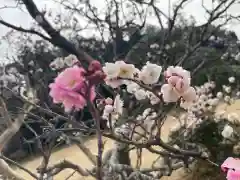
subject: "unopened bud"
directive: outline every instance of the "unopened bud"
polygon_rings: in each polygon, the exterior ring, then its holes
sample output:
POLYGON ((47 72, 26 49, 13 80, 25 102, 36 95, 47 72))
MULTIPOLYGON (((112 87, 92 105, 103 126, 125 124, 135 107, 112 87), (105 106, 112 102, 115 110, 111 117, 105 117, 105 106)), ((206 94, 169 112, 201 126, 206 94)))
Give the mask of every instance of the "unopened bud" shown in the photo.
POLYGON ((100 62, 96 60, 95 60, 91 62, 88 68, 88 71, 91 73, 95 73, 93 72, 98 71, 102 70, 102 66, 100 62))

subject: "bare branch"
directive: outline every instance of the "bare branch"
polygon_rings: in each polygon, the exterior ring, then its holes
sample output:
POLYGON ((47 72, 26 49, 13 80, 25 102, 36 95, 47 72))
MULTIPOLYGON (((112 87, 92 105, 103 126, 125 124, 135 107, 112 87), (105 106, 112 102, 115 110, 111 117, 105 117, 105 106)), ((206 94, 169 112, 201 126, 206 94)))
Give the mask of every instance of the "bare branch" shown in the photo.
POLYGON ((18 27, 5 21, 1 20, 0 19, 0 24, 4 25, 5 26, 21 32, 29 33, 37 35, 42 38, 46 40, 51 42, 51 39, 48 37, 39 32, 36 31, 32 29, 25 29, 21 27, 18 27))

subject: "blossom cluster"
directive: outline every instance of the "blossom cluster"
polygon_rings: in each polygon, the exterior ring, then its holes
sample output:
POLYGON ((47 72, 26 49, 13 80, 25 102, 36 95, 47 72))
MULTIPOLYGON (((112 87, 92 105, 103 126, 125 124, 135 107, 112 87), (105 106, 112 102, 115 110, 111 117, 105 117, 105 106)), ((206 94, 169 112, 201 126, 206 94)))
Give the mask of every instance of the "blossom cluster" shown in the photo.
POLYGON ((158 83, 162 72, 163 67, 149 62, 148 62, 143 66, 141 70, 137 68, 132 64, 128 64, 123 61, 118 61, 114 63, 106 63, 102 70, 106 73, 106 78, 105 83, 113 88, 117 88, 122 85, 126 85, 128 92, 135 95, 136 99, 139 100, 149 99, 152 105, 156 104, 160 102, 160 95, 162 95, 162 99, 167 103, 172 102, 177 102, 181 98, 187 102, 193 102, 196 98, 196 94, 195 90, 191 85, 191 79, 190 72, 178 66, 171 66, 167 68, 163 75, 165 82, 159 90, 154 92, 147 89, 144 85, 150 86, 158 83))
POLYGON ((52 70, 57 70, 62 69, 67 67, 71 67, 78 62, 78 61, 77 57, 73 55, 70 55, 64 58, 60 57, 59 57, 55 59, 55 60, 50 63, 50 68, 51 66, 52 70))
POLYGON ((76 65, 72 67, 67 68, 60 73, 56 78, 53 83, 49 84, 50 90, 50 95, 53 99, 54 104, 55 103, 62 103, 64 106, 66 112, 68 112, 74 109, 77 110, 83 109, 86 105, 87 104, 87 100, 93 101, 94 100, 96 96, 95 89, 95 85, 101 82, 104 78, 105 77, 102 71, 101 64, 97 61, 92 61, 87 70, 83 68, 76 65))
POLYGON ((238 91, 234 92, 232 87, 231 87, 235 82, 235 78, 233 77, 229 77, 228 82, 229 80, 229 85, 223 85, 222 87, 222 91, 217 92, 213 93, 216 85, 213 81, 209 82, 206 83, 201 86, 197 87, 195 87, 197 94, 197 98, 198 100, 190 105, 188 103, 182 102, 179 106, 187 110, 187 115, 185 118, 186 120, 186 117, 191 116, 191 120, 193 118, 192 115, 194 115, 195 122, 203 122, 204 118, 210 118, 206 114, 210 115, 212 112, 213 116, 213 120, 217 123, 221 121, 223 119, 228 120, 229 124, 226 124, 222 131, 222 136, 225 138, 230 138, 232 135, 234 131, 230 124, 236 124, 240 124, 240 119, 238 114, 233 112, 234 113, 228 113, 224 110, 219 110, 217 109, 218 105, 222 104, 223 103, 228 104, 232 104, 237 97, 238 99, 240 92, 238 91))
MULTIPOLYGON (((180 122, 187 122, 187 128, 190 128, 190 130, 193 130, 200 125, 207 121, 212 120, 218 123, 224 124, 224 126, 221 125, 222 129, 221 134, 223 138, 223 142, 218 143, 228 143, 228 141, 234 144, 233 149, 233 154, 239 154, 240 145, 238 142, 239 135, 238 137, 239 130, 238 128, 240 124, 240 119, 239 115, 235 112, 228 112, 224 109, 217 107, 221 105, 224 107, 227 107, 235 102, 235 100, 239 99, 240 92, 235 88, 237 83, 235 77, 228 77, 228 84, 222 85, 222 91, 217 92, 213 90, 215 90, 216 84, 213 82, 208 82, 199 87, 195 87, 197 94, 197 101, 189 106, 189 105, 184 102, 180 104, 181 107, 187 110, 187 113, 180 116, 180 122)), ((224 161, 221 167, 223 171, 227 174, 227 179, 232 180, 238 179, 240 176, 240 170, 239 168, 240 160, 230 157, 224 161)), ((178 125, 171 130, 174 132, 178 131, 181 127, 181 125, 178 125)))

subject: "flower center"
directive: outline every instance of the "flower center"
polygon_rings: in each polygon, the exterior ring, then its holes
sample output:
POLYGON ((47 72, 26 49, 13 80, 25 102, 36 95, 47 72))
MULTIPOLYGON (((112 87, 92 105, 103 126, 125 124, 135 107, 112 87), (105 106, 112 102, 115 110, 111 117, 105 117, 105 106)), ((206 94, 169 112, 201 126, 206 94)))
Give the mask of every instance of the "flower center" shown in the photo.
POLYGON ((120 71, 120 75, 125 75, 129 72, 125 69, 121 69, 120 71))
POLYGON ((76 80, 71 80, 69 83, 69 85, 71 88, 76 84, 76 80))

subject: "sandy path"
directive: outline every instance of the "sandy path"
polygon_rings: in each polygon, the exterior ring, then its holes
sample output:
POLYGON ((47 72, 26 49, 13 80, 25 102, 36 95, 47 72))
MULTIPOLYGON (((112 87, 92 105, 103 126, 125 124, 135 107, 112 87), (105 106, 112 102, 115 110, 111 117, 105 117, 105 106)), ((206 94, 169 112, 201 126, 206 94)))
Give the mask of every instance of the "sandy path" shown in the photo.
MULTIPOLYGON (((92 166, 91 162, 87 159, 85 155, 81 152, 77 146, 73 145, 72 146, 65 148, 62 149, 52 154, 50 162, 52 162, 49 164, 54 164, 60 161, 61 160, 66 159, 72 162, 80 165, 83 167, 87 168, 91 168, 92 166)), ((155 159, 157 156, 145 150, 143 150, 142 167, 149 167, 155 159)), ((166 139, 168 136, 170 127, 175 125, 177 122, 170 117, 166 122, 163 129, 163 139, 167 140, 166 139)), ((41 158, 37 158, 33 160, 24 164, 24 168, 25 167, 34 171, 34 170, 39 166, 41 158)), ((67 169, 59 173, 56 177, 55 175, 55 180, 65 180, 73 171, 69 169, 67 169)), ((95 154, 97 154, 97 150, 96 146, 97 144, 96 139, 92 139, 85 143, 91 151, 95 154)), ((240 101, 239 101, 230 106, 225 109, 229 112, 237 112, 240 116, 240 101)), ((92 178, 88 177, 89 178, 83 177, 82 177, 76 173, 69 179, 72 180, 92 180, 92 178)), ((175 180, 180 179, 178 178, 182 176, 178 173, 173 173, 172 177, 168 177, 162 178, 165 180, 175 180)), ((105 148, 104 152, 112 147, 112 141, 108 139, 103 139, 106 140, 105 148)), ((32 180, 32 178, 28 176, 24 171, 18 170, 27 180, 32 180)), ((132 150, 131 154, 131 158, 135 163, 136 161, 136 152, 132 150)), ((221 105, 218 109, 222 109, 226 107, 225 105, 221 105)))

